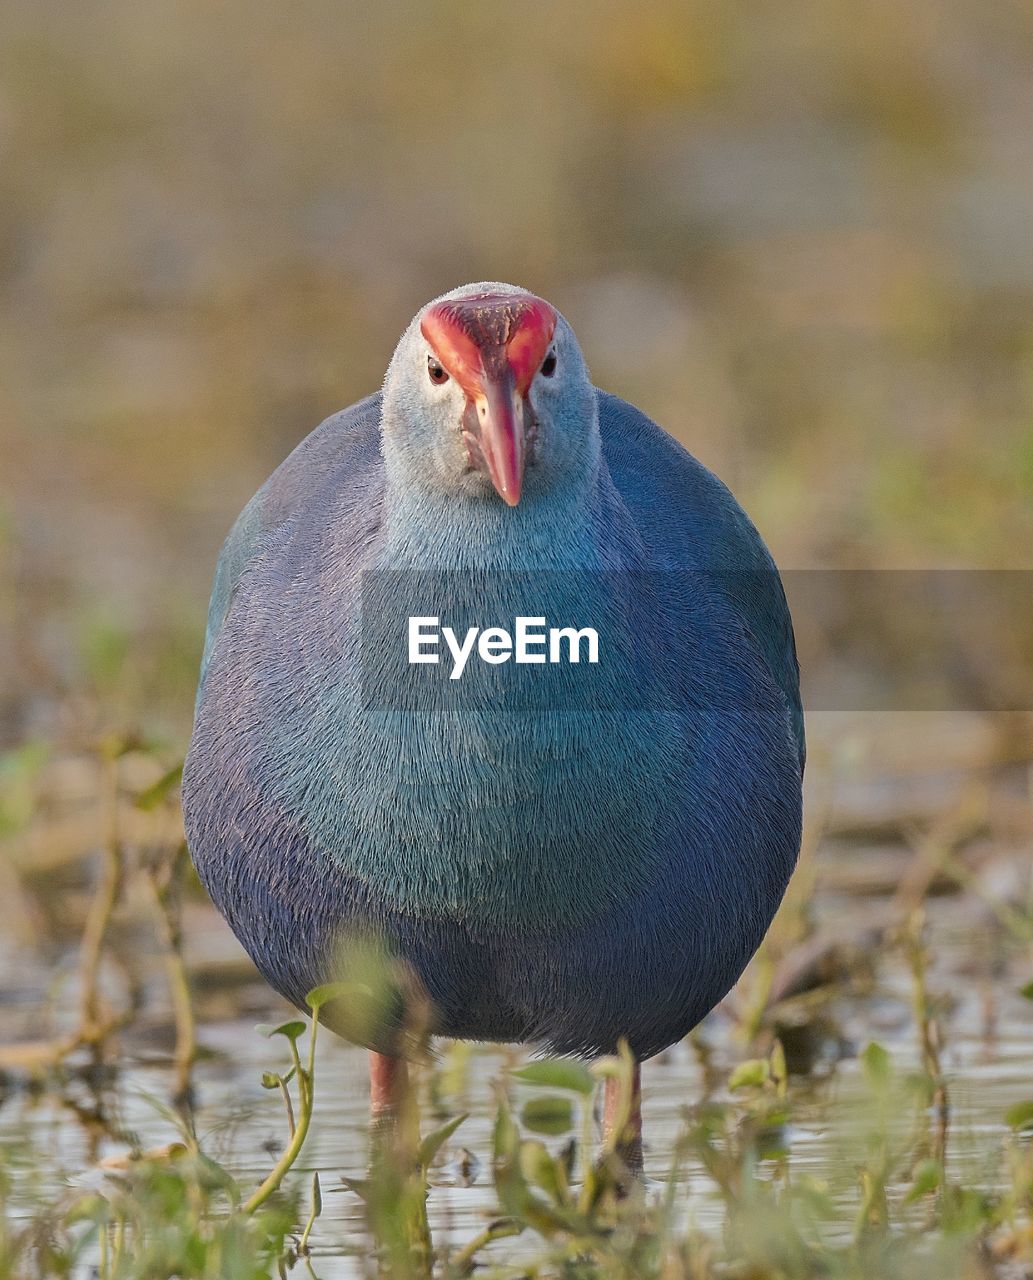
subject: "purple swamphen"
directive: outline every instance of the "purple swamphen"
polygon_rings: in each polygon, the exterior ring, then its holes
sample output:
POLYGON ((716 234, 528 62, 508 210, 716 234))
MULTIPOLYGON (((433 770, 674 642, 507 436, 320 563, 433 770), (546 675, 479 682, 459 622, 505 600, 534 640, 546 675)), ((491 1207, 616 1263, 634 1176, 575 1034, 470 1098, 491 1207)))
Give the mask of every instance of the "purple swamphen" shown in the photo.
MULTIPOLYGON (((341 977, 342 937, 370 939, 420 994, 428 1033, 455 1038, 528 1043, 559 1054, 600 1055, 627 1041, 637 1063, 680 1039, 728 992, 761 941, 786 887, 799 849, 804 740, 793 632, 779 576, 759 534, 724 485, 640 411, 593 386, 572 329, 548 302, 510 285, 483 283, 459 288, 421 309, 400 340, 380 392, 329 418, 301 443, 248 503, 225 543, 214 578, 196 719, 182 787, 189 845, 203 883, 268 982, 300 1007, 313 986, 341 977)), ((370 1047, 372 1108, 389 1108, 404 1072, 405 995, 376 1023, 357 1033, 328 1006, 327 1022, 370 1047)), ((625 1137, 635 1147, 638 1094, 625 1137)))

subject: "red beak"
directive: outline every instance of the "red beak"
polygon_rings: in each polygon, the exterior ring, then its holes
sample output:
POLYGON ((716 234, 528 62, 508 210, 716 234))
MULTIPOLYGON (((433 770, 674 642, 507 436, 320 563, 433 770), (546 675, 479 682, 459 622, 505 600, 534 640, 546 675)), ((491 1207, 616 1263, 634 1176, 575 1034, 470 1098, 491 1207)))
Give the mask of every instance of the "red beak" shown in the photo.
POLYGON ((479 424, 477 440, 487 470, 496 491, 509 506, 516 506, 520 500, 526 460, 525 399, 516 389, 511 370, 500 378, 485 378, 483 395, 475 396, 473 401, 479 424))
POLYGON ((528 451, 528 434, 532 426, 532 413, 527 399, 531 383, 546 354, 555 330, 556 312, 546 301, 524 293, 498 293, 444 301, 426 309, 420 329, 444 367, 466 393, 467 407, 463 425, 470 465, 486 472, 499 496, 512 508, 520 501, 528 451))

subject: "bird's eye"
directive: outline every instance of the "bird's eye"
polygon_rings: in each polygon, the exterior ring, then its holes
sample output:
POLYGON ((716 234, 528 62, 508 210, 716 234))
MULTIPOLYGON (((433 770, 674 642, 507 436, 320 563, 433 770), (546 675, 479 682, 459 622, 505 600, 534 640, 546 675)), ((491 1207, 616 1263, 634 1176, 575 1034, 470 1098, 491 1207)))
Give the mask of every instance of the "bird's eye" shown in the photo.
POLYGON ((442 385, 449 380, 449 375, 439 361, 433 356, 428 356, 428 372, 431 382, 436 385, 442 385))
POLYGON ((557 357, 555 351, 550 351, 543 362, 540 371, 543 376, 551 378, 555 374, 557 365, 557 357))

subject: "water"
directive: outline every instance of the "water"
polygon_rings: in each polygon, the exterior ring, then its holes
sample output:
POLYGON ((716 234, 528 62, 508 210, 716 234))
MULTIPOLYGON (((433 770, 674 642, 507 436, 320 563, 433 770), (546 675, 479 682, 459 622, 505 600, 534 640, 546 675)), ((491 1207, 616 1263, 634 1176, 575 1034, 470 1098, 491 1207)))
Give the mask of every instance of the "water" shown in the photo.
MULTIPOLYGON (((73 1189, 102 1188, 107 1176, 97 1162, 131 1148, 150 1149, 176 1139, 176 1128, 163 1106, 174 1084, 168 1058, 142 1050, 130 1036, 116 1070, 100 1082, 72 1076, 64 1087, 38 1093, 16 1087, 0 1109, 0 1139, 15 1156, 15 1210, 26 1214, 43 1200, 58 1199, 73 1189)), ((1029 1098, 1033 1031, 1026 1004, 1001 980, 995 1028, 986 1027, 986 993, 976 984, 962 985, 959 964, 938 966, 957 978, 944 1058, 951 1104, 950 1178, 969 1185, 994 1186, 1006 1108, 1029 1098)), ((867 1107, 857 1059, 844 1055, 874 1036, 887 1046, 902 1070, 918 1066, 905 972, 890 956, 875 994, 838 1000, 837 1030, 847 1042, 827 1046, 812 1076, 794 1079, 790 1092, 793 1117, 787 1140, 794 1177, 810 1175, 848 1203, 854 1190, 844 1173, 854 1118, 860 1126, 867 1107)), ((205 1152, 225 1165, 245 1188, 258 1184, 268 1171, 285 1138, 285 1119, 278 1094, 261 1088, 261 1073, 285 1063, 277 1044, 257 1035, 251 1017, 203 1024, 200 1037, 207 1054, 195 1069, 196 1125, 205 1152)), ((352 1253, 365 1245, 361 1202, 340 1180, 363 1176, 367 1144, 366 1053, 326 1035, 318 1055, 316 1120, 300 1164, 291 1176, 307 1189, 313 1169, 321 1174, 324 1208, 313 1235, 313 1263, 325 1279, 361 1274, 352 1253)), ((443 1098, 448 1114, 470 1111, 432 1181, 428 1212, 436 1246, 471 1239, 498 1210, 491 1186, 490 1157, 494 1102, 491 1083, 516 1056, 504 1048, 477 1046, 468 1061, 461 1088, 443 1098), (454 1165, 463 1147, 481 1163, 472 1185, 461 1185, 454 1165)), ((643 1070, 647 1176, 659 1183, 667 1177, 684 1110, 704 1094, 705 1074, 697 1052, 682 1043, 643 1070)), ((685 1215, 706 1229, 720 1226, 722 1204, 699 1167, 690 1163, 681 1173, 685 1215)), ((741 1054, 732 1022, 719 1011, 703 1028, 718 1063, 741 1054)), ((975 933, 957 938, 956 962, 981 940, 975 933)), ((517 1110, 533 1090, 516 1087, 517 1110)), ((903 1134, 912 1117, 902 1110, 899 1128, 903 1134)), ((424 1109, 424 1131, 436 1123, 424 1109)))
MULTIPOLYGON (((840 785, 771 939, 781 975, 810 970, 810 981, 778 1011, 791 1066, 807 1067, 789 1080, 788 1168, 793 1178, 811 1177, 842 1207, 846 1231, 857 1207, 857 1173, 872 1105, 857 1055, 870 1040, 885 1045, 901 1077, 920 1067, 912 972, 898 936, 908 913, 907 887, 938 838, 957 847, 967 881, 932 873, 919 896, 926 916, 927 990, 940 1031, 950 1110, 948 1180, 989 1190, 1000 1185, 1006 1110, 1033 1097, 1033 1004, 1018 993, 1031 976, 1028 839, 1031 823, 1024 780, 1010 775, 987 782, 970 831, 964 827, 970 772, 928 771, 895 789, 887 779, 856 789, 840 785), (893 814, 913 810, 919 796, 930 812, 915 843, 893 831, 893 814)), ((168 1103, 174 1089, 168 1004, 159 974, 147 970, 137 934, 128 936, 125 953, 144 967, 142 1014, 123 1031, 112 1068, 91 1076, 71 1064, 63 1080, 32 1087, 24 1071, 11 1067, 0 1095, 0 1140, 13 1172, 12 1211, 20 1217, 88 1188, 102 1189, 109 1175, 99 1163, 131 1149, 159 1148, 179 1136, 168 1103)), ((286 1009, 244 963, 235 942, 208 904, 195 902, 184 916, 202 1053, 194 1071, 195 1124, 204 1152, 224 1164, 246 1190, 262 1181, 286 1140, 286 1123, 279 1094, 261 1087, 261 1073, 287 1066, 286 1044, 259 1036, 254 1024, 279 1020, 286 1009)), ((312 1170, 320 1172, 324 1207, 311 1239, 314 1268, 324 1280, 362 1274, 368 1252, 360 1200, 341 1180, 365 1174, 367 1135, 366 1053, 323 1033, 318 1054, 315 1121, 301 1160, 289 1176, 306 1196, 312 1170)), ((465 1062, 443 1046, 436 1111, 424 1098, 423 1132, 462 1110, 470 1113, 433 1171, 428 1210, 435 1246, 463 1244, 499 1212, 490 1179, 495 1080, 522 1057, 518 1050, 476 1045, 465 1062), (466 1186, 456 1164, 465 1149, 479 1166, 466 1186)), ((679 1044, 645 1066, 643 1074, 646 1175, 657 1188, 670 1176, 673 1147, 688 1108, 709 1094, 723 1099, 728 1069, 754 1051, 744 1044, 742 1027, 763 972, 755 962, 729 1000, 708 1018, 692 1043, 679 1044)), ((37 1009, 52 992, 55 1024, 74 1001, 74 950, 62 961, 12 944, 8 931, 3 959, 0 1039, 47 1034, 37 1009)), ((698 1161, 690 1160, 677 1172, 683 1220, 716 1231, 722 1222, 723 1203, 698 1161)), ((905 1142, 914 1128, 914 1106, 907 1103, 893 1113, 891 1142, 905 1142)), ((505 1241, 491 1247, 495 1256, 518 1257, 526 1242, 505 1241)), ((903 1160, 891 1197, 903 1195, 909 1171, 903 1160)), ((532 1089, 513 1085, 516 1114, 532 1089)), ((785 1176, 772 1161, 769 1176, 785 1176)))

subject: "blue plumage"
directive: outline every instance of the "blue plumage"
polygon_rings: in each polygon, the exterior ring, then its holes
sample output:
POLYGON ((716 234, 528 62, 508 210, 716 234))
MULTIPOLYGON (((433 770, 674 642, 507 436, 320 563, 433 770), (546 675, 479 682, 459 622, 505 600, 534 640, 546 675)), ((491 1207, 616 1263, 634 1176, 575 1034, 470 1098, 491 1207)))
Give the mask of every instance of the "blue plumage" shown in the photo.
MULTIPOLYGON (((216 572, 193 738, 183 782, 188 841, 203 882, 266 978, 293 1002, 328 977, 342 932, 374 936, 405 964, 429 997, 433 1031, 453 1037, 534 1042, 560 1052, 609 1052, 623 1036, 643 1059, 681 1037, 724 996, 760 942, 783 893, 799 850, 803 732, 791 623, 776 570, 756 531, 725 486, 636 409, 591 387, 570 331, 560 318, 535 350, 535 381, 510 388, 529 457, 498 463, 468 417, 460 434, 449 417, 481 402, 462 380, 471 355, 443 350, 455 384, 439 392, 433 360, 426 394, 427 342, 415 321, 399 345, 384 391, 327 420, 300 445, 249 503, 227 540, 216 572), (429 608, 488 625, 533 612, 561 625, 598 624, 604 650, 598 667, 474 665, 455 683, 442 668, 407 666, 401 624, 429 608), (553 382, 544 352, 560 360, 553 382)), ((493 300, 502 286, 470 286, 451 297, 493 300)), ((510 327, 502 334, 523 377, 510 327)))

